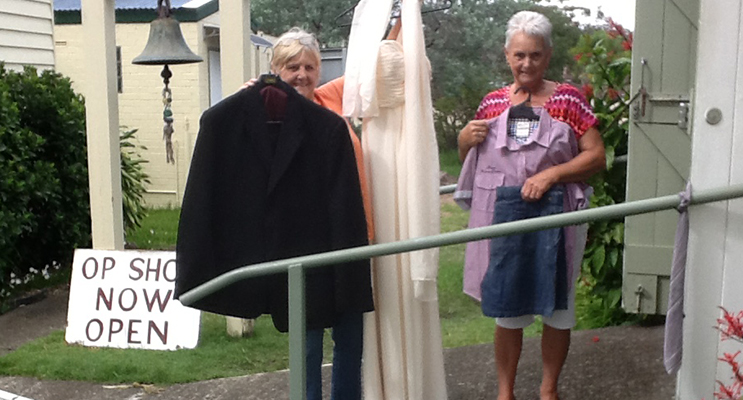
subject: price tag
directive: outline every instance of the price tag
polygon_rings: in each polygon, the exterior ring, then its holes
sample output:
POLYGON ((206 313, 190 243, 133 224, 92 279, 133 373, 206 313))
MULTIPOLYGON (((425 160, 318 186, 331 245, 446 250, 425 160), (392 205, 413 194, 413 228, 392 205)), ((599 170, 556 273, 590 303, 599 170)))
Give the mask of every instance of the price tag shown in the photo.
POLYGON ((530 127, 531 123, 528 121, 518 121, 516 124, 516 137, 521 138, 526 138, 529 136, 530 132, 530 127))

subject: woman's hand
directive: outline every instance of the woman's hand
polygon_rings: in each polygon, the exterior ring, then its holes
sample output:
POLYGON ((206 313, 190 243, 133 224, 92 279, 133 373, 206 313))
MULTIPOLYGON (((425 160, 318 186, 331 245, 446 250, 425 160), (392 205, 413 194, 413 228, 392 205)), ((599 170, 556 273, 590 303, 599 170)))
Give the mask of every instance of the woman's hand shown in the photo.
POLYGON ((522 188, 522 198, 526 201, 538 201, 555 183, 560 183, 581 182, 586 180, 596 173, 605 169, 605 150, 600 134, 596 128, 592 126, 578 141, 579 154, 571 160, 565 163, 553 166, 538 173, 526 180, 522 188))
POLYGON ((471 120, 460 132, 457 141, 460 160, 463 161, 471 148, 478 145, 484 141, 488 131, 488 125, 487 120, 471 120))
POLYGON ((249 88, 253 86, 258 82, 257 78, 251 78, 251 79, 243 84, 240 89, 241 90, 249 88))
POLYGON ((528 202, 532 202, 540 200, 545 193, 556 183, 558 182, 558 177, 554 174, 555 170, 551 168, 548 168, 527 179, 522 187, 521 193, 522 199, 528 202))

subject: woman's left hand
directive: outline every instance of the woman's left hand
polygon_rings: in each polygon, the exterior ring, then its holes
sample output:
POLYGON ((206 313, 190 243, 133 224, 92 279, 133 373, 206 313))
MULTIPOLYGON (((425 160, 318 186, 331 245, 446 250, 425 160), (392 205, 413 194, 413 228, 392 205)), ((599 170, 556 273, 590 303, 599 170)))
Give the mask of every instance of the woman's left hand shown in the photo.
POLYGON ((522 187, 521 193, 522 199, 528 202, 532 202, 540 200, 542 197, 558 180, 551 169, 546 169, 527 179, 522 187))
POLYGON ((244 83, 240 88, 240 90, 247 89, 254 86, 257 83, 258 79, 256 78, 251 78, 251 79, 244 83))

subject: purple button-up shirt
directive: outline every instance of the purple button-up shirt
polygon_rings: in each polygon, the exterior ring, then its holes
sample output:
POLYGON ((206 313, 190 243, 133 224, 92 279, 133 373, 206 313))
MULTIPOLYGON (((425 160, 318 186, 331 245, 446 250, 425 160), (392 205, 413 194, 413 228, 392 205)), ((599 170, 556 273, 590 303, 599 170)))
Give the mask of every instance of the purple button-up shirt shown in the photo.
MULTIPOLYGON (((465 210, 470 210, 469 228, 483 227, 492 224, 496 198, 496 188, 500 186, 520 186, 530 177, 552 166, 568 162, 579 153, 578 145, 573 131, 569 125, 553 118, 542 108, 533 109, 540 117, 539 126, 522 145, 507 135, 508 111, 489 121, 489 131, 484 141, 469 151, 462 168, 454 196, 455 201, 465 210)), ((468 242, 465 254, 464 279, 464 292, 477 300, 481 300, 481 282, 488 268, 490 240, 468 242)), ((567 183, 565 187, 565 212, 586 208, 592 189, 584 183, 567 183)), ((573 249, 575 245, 575 227, 565 227, 567 276, 573 277, 573 249)), ((569 285, 573 284, 569 278, 569 285)))

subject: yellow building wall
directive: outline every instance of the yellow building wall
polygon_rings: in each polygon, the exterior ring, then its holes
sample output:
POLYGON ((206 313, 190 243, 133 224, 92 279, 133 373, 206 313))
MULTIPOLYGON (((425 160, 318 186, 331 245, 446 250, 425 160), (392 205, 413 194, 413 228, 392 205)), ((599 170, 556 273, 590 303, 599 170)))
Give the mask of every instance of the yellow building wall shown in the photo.
MULTIPOLYGON (((192 153, 199 127, 200 115, 210 106, 208 51, 219 50, 219 38, 204 38, 204 24, 218 24, 218 12, 198 22, 180 23, 181 30, 190 49, 205 60, 200 63, 168 66, 173 74, 169 86, 172 92, 172 107, 175 131, 173 137, 175 164, 166 164, 165 145, 163 139, 163 112, 162 91, 164 86, 161 74, 162 66, 135 65, 130 62, 143 51, 148 40, 149 23, 119 23, 116 27, 116 43, 121 49, 122 91, 119 95, 119 114, 120 126, 139 130, 136 134, 137 144, 145 146, 148 150, 139 150, 141 157, 148 161, 143 166, 151 181, 146 187, 145 203, 149 207, 178 207, 182 200, 192 153)), ((82 92, 80 83, 85 79, 82 26, 78 24, 55 26, 56 71, 70 77, 77 92, 82 92)), ((252 70, 255 75, 268 72, 272 51, 263 47, 255 47, 255 65, 252 70)), ((266 35, 260 35, 272 42, 276 39, 266 35)), ((233 93, 223 93, 224 98, 233 93)))
MULTIPOLYGON (((143 165, 152 182, 147 186, 146 202, 149 207, 178 206, 182 198, 193 146, 199 127, 199 117, 209 104, 208 71, 207 62, 192 64, 168 66, 173 74, 169 86, 172 92, 172 107, 175 131, 173 138, 175 164, 166 164, 165 147, 163 139, 163 111, 161 66, 132 65, 131 60, 141 53, 145 46, 149 35, 149 24, 139 23, 119 23, 116 28, 116 41, 121 50, 122 64, 122 91, 119 95, 119 111, 120 125, 132 129, 138 129, 136 136, 139 144, 145 146, 148 150, 140 150, 140 155, 149 162, 143 165)), ((84 41, 81 25, 56 25, 55 32, 57 59, 57 71, 71 78, 75 89, 80 91, 80 84, 85 78, 82 62, 84 41)), ((179 24, 185 39, 192 51, 207 61, 207 49, 204 43, 201 22, 179 24)))

